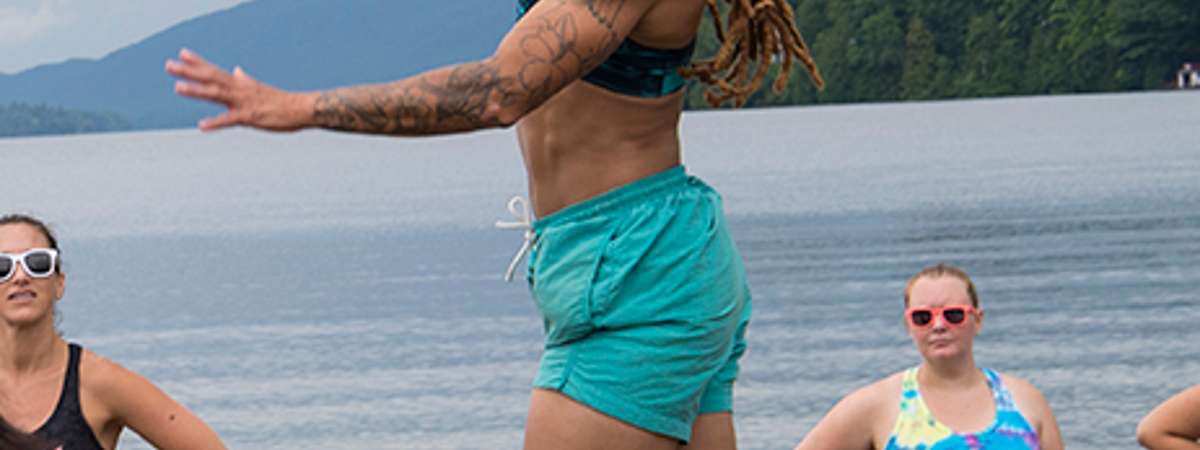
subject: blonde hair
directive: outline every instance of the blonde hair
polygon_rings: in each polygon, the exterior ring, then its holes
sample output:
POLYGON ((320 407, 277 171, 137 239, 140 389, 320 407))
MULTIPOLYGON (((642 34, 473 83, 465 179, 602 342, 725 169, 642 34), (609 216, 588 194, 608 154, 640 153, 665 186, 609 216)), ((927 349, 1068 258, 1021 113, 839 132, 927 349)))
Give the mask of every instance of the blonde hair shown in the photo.
POLYGON ((913 285, 921 278, 937 278, 948 276, 961 280, 966 286, 973 308, 979 308, 979 302, 976 290, 972 281, 965 271, 959 268, 949 264, 939 263, 939 264, 925 268, 910 278, 907 283, 904 292, 904 302, 906 309, 910 303, 910 296, 913 285))
POLYGON ((705 99, 711 105, 716 106, 733 99, 735 106, 743 106, 749 96, 760 88, 771 65, 780 62, 780 69, 773 83, 773 90, 777 95, 785 89, 795 59, 799 59, 805 66, 812 82, 819 89, 824 88, 824 82, 808 47, 795 24, 795 14, 788 0, 724 0, 731 5, 726 19, 727 27, 721 23, 717 0, 707 0, 707 7, 721 45, 714 58, 696 62, 680 71, 687 78, 697 78, 710 86, 705 92, 705 99), (751 61, 758 63, 754 73, 750 74, 751 61))

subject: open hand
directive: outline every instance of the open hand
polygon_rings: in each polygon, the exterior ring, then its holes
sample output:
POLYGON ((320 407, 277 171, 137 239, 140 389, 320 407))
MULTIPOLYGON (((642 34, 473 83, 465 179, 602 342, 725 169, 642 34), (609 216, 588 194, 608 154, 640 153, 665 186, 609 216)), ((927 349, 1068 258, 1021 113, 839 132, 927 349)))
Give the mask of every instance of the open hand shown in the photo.
POLYGON ((199 55, 187 49, 181 49, 178 60, 167 60, 165 67, 166 72, 180 79, 175 85, 175 92, 180 95, 220 104, 227 108, 226 112, 218 116, 205 118, 198 123, 200 129, 206 131, 239 125, 274 131, 293 131, 310 126, 316 94, 292 93, 275 88, 252 78, 239 67, 230 73, 205 60, 199 55))

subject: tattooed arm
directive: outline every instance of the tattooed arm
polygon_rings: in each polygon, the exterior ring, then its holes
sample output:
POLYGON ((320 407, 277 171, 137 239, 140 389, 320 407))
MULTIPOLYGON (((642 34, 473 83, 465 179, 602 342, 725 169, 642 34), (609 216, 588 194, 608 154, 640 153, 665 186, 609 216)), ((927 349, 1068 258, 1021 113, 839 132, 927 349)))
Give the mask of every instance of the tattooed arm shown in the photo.
POLYGON ((182 79, 175 86, 178 94, 226 105, 227 113, 200 121, 200 129, 209 130, 238 125, 281 131, 315 127, 374 134, 413 135, 442 134, 511 125, 562 89, 604 61, 622 42, 655 0, 541 0, 513 27, 490 58, 437 69, 391 83, 355 86, 320 92, 296 93, 282 91, 252 78, 238 67, 230 74, 185 49, 180 52, 178 61, 167 61, 166 72, 182 79))

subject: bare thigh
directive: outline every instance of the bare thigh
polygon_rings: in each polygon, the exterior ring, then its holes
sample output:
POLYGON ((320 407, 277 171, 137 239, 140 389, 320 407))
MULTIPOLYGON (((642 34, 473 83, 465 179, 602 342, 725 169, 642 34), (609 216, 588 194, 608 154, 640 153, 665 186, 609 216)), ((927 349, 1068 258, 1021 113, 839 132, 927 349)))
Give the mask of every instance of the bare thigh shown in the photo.
POLYGON ((678 447, 682 450, 736 450, 736 436, 731 413, 727 412, 705 414, 699 415, 693 425, 691 439, 688 445, 678 447))
POLYGON ((542 389, 534 389, 531 398, 531 403, 526 425, 524 450, 604 450, 616 448, 631 450, 678 450, 678 441, 637 428, 592 409, 558 392, 542 389))

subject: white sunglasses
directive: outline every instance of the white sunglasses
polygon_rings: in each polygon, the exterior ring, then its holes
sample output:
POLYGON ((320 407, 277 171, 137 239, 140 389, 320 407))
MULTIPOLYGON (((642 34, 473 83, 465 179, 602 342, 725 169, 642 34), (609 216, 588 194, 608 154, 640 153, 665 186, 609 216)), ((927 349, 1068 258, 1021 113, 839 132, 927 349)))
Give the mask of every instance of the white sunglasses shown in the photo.
POLYGON ((7 281, 15 274, 17 262, 21 264, 26 274, 34 278, 47 278, 55 273, 58 251, 54 249, 42 248, 34 248, 19 254, 0 253, 0 284, 7 281))

